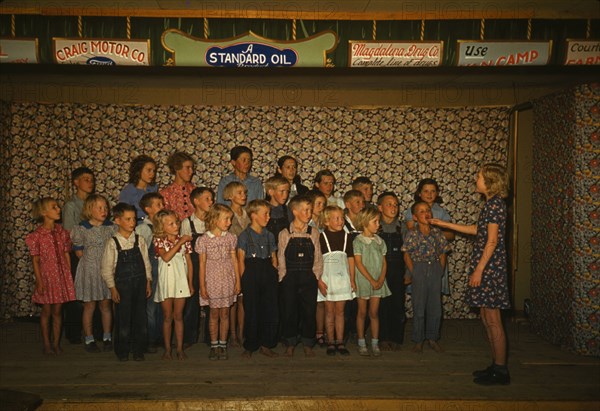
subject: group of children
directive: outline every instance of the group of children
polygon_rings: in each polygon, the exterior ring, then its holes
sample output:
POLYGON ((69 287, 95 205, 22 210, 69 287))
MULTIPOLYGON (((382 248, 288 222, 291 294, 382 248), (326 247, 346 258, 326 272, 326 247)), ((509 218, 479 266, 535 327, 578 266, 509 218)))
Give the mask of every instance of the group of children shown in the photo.
POLYGON ((228 359, 228 341, 235 346, 243 345, 243 356, 247 358, 257 351, 272 358, 279 355, 273 350, 280 340, 285 346, 284 355, 291 356, 300 341, 306 356, 314 356, 314 344, 325 346, 327 355, 350 355, 345 343, 349 334, 357 333, 358 354, 380 356, 382 350, 393 350, 403 343, 405 315, 405 285, 411 284, 414 310, 413 351, 421 352, 425 341, 439 353, 442 283, 452 234, 430 224, 447 225, 431 211, 439 189, 434 179, 418 188, 408 225, 399 218, 399 199, 392 191, 379 194, 377 204, 372 203, 373 185, 368 178, 358 177, 343 198, 334 196, 335 177, 327 169, 317 173, 312 190, 300 184, 297 163, 292 156, 281 157, 276 174, 264 183, 250 173, 253 152, 245 146, 235 146, 230 153, 233 172, 221 179, 216 195, 209 187, 193 187, 194 158, 180 151, 170 156, 167 164, 174 177, 173 183, 159 192, 155 183, 156 165, 152 158, 142 155, 132 160, 129 183, 122 191, 119 203, 111 210, 114 222, 110 222, 108 199, 94 192, 93 172, 85 167, 76 169, 72 175, 76 193, 64 208, 62 228, 60 210, 55 200, 47 197, 34 202, 33 216, 42 225, 26 239, 33 258, 36 285, 33 301, 42 305, 41 325, 45 354, 60 354, 61 304, 75 300, 83 301, 82 326, 86 351, 114 350, 118 360, 144 360, 144 352, 155 352, 161 343, 164 347, 163 359, 171 359, 173 329, 177 359, 186 359, 185 349, 198 341, 200 315, 208 316, 209 360, 228 359), (101 313, 102 349, 97 345, 93 330, 93 314, 97 304, 101 313), (371 339, 369 349, 365 338, 369 327, 371 339), (75 267, 73 279, 69 267, 75 267))

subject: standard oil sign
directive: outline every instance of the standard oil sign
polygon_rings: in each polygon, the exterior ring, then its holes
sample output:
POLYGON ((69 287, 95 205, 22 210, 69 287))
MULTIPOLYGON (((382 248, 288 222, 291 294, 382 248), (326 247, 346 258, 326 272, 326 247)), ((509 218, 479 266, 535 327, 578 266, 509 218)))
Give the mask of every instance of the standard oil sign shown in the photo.
POLYGON ((535 66, 546 65, 549 61, 552 41, 518 41, 512 42, 488 41, 458 40, 457 61, 457 66, 520 66, 531 65, 535 66))
POLYGON ((149 40, 130 40, 79 38, 54 38, 54 58, 57 63, 62 64, 112 65, 149 65, 149 40))

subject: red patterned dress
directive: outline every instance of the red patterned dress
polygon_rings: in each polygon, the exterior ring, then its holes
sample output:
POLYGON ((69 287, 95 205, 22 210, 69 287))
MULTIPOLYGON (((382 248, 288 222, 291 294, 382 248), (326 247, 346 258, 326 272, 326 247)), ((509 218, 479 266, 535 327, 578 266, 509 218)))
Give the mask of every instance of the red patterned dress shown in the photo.
POLYGON ((72 246, 69 233, 60 225, 56 224, 52 230, 44 227, 40 226, 32 233, 27 236, 25 241, 30 251, 30 256, 39 256, 39 263, 41 278, 45 290, 42 295, 36 290, 31 298, 33 302, 39 304, 52 304, 63 303, 75 300, 75 291, 69 265, 65 254, 69 252, 72 246))

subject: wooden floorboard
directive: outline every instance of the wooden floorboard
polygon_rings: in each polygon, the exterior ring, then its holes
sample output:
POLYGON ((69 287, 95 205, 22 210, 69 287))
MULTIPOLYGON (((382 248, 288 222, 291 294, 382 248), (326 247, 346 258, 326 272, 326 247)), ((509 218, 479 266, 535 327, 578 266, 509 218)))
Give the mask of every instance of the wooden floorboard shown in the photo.
POLYGON ((428 348, 420 355, 411 353, 407 326, 407 339, 400 351, 383 353, 379 358, 358 356, 355 345, 348 345, 352 352, 350 357, 326 357, 324 349, 317 348, 317 357, 305 358, 299 346, 295 357, 270 359, 257 354, 249 360, 241 359, 241 349, 230 349, 230 359, 226 361, 208 361, 208 347, 199 343, 187 351, 189 358, 185 361, 162 361, 159 354, 147 354, 144 362, 118 362, 113 353, 87 354, 81 345, 63 344, 64 354, 58 357, 44 357, 41 353, 37 324, 17 322, 0 325, 0 390, 11 390, 36 394, 43 399, 42 410, 113 409, 147 409, 208 410, 212 409, 361 410, 494 410, 511 409, 515 411, 569 409, 600 410, 600 359, 572 354, 546 342, 531 332, 527 321, 513 321, 507 325, 510 347, 511 386, 481 387, 472 382, 471 370, 486 367, 489 362, 489 351, 478 320, 449 320, 444 322, 441 343, 447 352, 439 354, 428 348))

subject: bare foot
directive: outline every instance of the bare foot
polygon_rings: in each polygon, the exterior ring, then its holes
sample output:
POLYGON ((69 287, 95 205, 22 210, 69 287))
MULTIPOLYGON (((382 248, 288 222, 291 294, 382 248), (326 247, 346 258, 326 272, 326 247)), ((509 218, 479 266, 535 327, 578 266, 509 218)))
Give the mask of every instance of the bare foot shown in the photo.
POLYGON ((239 339, 238 341, 237 337, 231 337, 229 344, 230 347, 235 348, 239 348, 240 346, 239 339))
POLYGON ((416 353, 422 353, 423 351, 423 344, 422 342, 420 343, 416 343, 413 348, 412 351, 416 353))
POLYGON ((183 360, 187 359, 187 356, 183 350, 182 348, 182 350, 178 350, 176 351, 177 359, 179 360, 183 360))
POLYGON ((260 348, 260 353, 270 358, 275 358, 279 356, 279 354, 266 347, 262 346, 260 348))
POLYGON ((52 350, 53 350, 54 354, 59 355, 63 353, 63 352, 62 348, 58 345, 55 345, 52 350))
POLYGON ((252 352, 247 350, 244 350, 242 354, 242 358, 246 359, 250 359, 252 355, 252 352))
POLYGON ((306 357, 315 357, 316 354, 315 353, 311 347, 305 346, 303 347, 304 351, 306 357))
POLYGON ((172 360, 171 349, 169 348, 170 349, 165 349, 165 350, 162 356, 162 359, 167 360, 172 360))
POLYGON ((438 353, 443 353, 444 351, 444 350, 436 341, 432 340, 428 340, 429 345, 432 349, 438 353))
POLYGON ((284 354, 284 356, 289 357, 293 357, 295 347, 293 346, 288 346, 285 351, 284 354))
POLYGON ((44 346, 43 349, 43 354, 47 356, 51 356, 56 354, 55 353, 51 347, 49 346, 44 346))
POLYGON ((393 343, 386 341, 384 341, 379 344, 379 346, 381 351, 393 351, 393 343))

